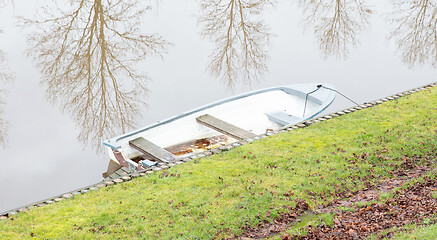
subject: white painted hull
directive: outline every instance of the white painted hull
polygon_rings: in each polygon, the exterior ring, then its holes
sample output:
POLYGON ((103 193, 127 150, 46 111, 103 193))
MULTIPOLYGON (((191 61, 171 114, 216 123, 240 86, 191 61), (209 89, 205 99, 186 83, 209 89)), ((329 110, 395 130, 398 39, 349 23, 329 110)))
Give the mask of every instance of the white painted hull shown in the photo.
MULTIPOLYGON (((220 101, 188 112, 118 137, 107 140, 103 144, 107 146, 110 153, 111 159, 115 160, 112 150, 116 150, 122 153, 125 158, 134 158, 140 156, 141 153, 129 146, 129 141, 139 137, 142 137, 162 148, 165 148, 185 142, 200 139, 213 137, 222 135, 222 134, 196 122, 196 118, 204 114, 208 114, 236 126, 258 135, 265 133, 267 129, 277 129, 284 126, 276 121, 271 121, 266 113, 279 112, 294 116, 295 120, 286 125, 292 125, 305 120, 310 119, 325 109, 333 101, 335 94, 331 85, 327 84, 322 85, 328 88, 317 88, 317 84, 302 84, 266 89, 257 91, 241 95, 220 101), (305 100, 308 92, 316 91, 308 95, 307 101, 305 100)), ((229 137, 223 144, 231 143, 238 140, 229 137)))

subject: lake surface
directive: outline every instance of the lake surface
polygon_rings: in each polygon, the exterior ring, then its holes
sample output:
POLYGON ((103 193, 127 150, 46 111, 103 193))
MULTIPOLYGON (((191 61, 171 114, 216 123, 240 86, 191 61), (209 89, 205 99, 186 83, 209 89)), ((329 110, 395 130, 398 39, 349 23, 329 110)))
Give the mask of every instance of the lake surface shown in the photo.
MULTIPOLYGON (((271 1, 251 0, 249 5, 234 0, 166 1, 58 1, 58 6, 50 1, 0 0, 0 50, 5 59, 0 60, 0 78, 2 82, 0 124, 1 149, 0 188, 0 212, 18 207, 100 181, 109 160, 100 146, 101 140, 220 99, 250 90, 295 83, 324 82, 334 84, 339 91, 359 103, 367 102, 436 81, 436 29, 430 28, 437 20, 432 14, 436 6, 431 2, 418 3, 414 1, 364 1, 334 1, 322 0, 318 6, 312 1, 271 1), (14 79, 6 80, 7 75, 14 79)), ((340 96, 334 102, 325 113, 337 111, 354 105, 340 96)))

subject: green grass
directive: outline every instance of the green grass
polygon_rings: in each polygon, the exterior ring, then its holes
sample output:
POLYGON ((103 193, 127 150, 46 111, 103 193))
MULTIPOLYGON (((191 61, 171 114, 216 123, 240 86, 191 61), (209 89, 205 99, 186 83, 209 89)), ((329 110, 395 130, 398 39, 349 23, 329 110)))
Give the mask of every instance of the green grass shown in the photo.
MULTIPOLYGON (((273 219, 289 207, 294 207, 297 199, 305 199, 311 208, 333 200, 344 192, 357 190, 390 176, 390 172, 407 158, 420 166, 424 159, 436 156, 437 134, 437 89, 428 90, 374 107, 315 124, 307 128, 295 130, 260 140, 225 153, 179 165, 168 170, 168 175, 159 172, 118 185, 101 189, 55 204, 20 213, 11 220, 0 221, 0 237, 7 239, 29 238, 31 234, 42 239, 115 239, 119 238, 198 239, 224 238, 240 234, 244 225, 256 226, 260 221, 273 219)), ((327 225, 331 217, 326 216, 322 219, 327 225)))
POLYGON ((432 197, 435 199, 437 199, 437 191, 435 191, 432 193, 432 197))
POLYGON ((346 212, 352 212, 356 210, 352 207, 344 206, 340 206, 337 208, 339 211, 346 212))
POLYGON ((406 239, 404 240, 415 239, 432 240, 437 238, 437 224, 432 224, 434 225, 426 226, 420 226, 412 225, 408 226, 407 231, 408 232, 402 232, 393 237, 392 239, 399 240, 406 239))

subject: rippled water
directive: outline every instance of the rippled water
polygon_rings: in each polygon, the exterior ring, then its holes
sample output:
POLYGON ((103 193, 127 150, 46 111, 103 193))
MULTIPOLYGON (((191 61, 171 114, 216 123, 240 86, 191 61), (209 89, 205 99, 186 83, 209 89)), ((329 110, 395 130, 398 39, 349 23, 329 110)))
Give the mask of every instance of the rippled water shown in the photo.
MULTIPOLYGON (((351 0, 333 1, 329 0, 313 1, 305 0, 287 1, 251 0, 243 2, 237 0, 159 1, 100 0, 90 1, 48 1, 0 0, 0 57, 0 78, 2 82, 0 124, 1 153, 0 188, 0 212, 100 181, 107 165, 107 158, 99 147, 101 139, 119 134, 130 129, 148 124, 224 97, 250 90, 286 84, 310 82, 328 82, 334 84, 338 90, 359 103, 369 101, 435 81, 436 43, 435 15, 436 7, 434 1, 367 1, 351 0)), ((338 96, 327 112, 332 112, 351 106, 350 102, 338 96)))

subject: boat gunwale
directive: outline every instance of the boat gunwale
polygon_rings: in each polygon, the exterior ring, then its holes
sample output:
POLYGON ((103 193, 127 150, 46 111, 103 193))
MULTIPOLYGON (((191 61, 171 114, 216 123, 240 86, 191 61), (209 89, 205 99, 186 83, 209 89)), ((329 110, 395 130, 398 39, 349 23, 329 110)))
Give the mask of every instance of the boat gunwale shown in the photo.
MULTIPOLYGON (((330 84, 305 83, 303 84, 298 84, 282 86, 274 87, 263 89, 253 91, 223 99, 203 106, 197 108, 189 111, 149 125, 140 129, 115 137, 114 137, 102 142, 102 144, 113 149, 118 149, 122 147, 119 145, 112 145, 116 143, 121 140, 151 129, 180 119, 201 111, 217 106, 230 102, 255 95, 268 92, 280 90, 290 95, 294 95, 300 97, 305 97, 309 93, 314 92, 312 91, 304 92, 303 90, 299 90, 294 88, 303 87, 306 85, 314 85, 318 90, 322 88, 316 86, 321 85, 327 87, 332 91, 328 96, 326 101, 322 102, 321 100, 314 96, 308 95, 308 100, 320 104, 318 112, 308 117, 302 117, 300 121, 303 121, 311 118, 317 115, 326 109, 333 101, 335 97, 334 87, 330 84)), ((287 127, 296 124, 294 123, 287 125, 283 127, 287 127)))

